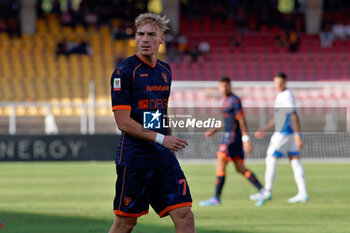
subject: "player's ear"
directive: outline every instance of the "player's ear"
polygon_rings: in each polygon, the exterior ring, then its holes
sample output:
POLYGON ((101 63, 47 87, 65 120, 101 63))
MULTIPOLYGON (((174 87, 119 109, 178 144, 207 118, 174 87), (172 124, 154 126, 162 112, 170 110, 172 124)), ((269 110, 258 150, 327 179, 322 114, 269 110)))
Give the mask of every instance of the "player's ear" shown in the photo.
POLYGON ((165 43, 166 35, 165 33, 162 33, 160 44, 164 44, 165 43))

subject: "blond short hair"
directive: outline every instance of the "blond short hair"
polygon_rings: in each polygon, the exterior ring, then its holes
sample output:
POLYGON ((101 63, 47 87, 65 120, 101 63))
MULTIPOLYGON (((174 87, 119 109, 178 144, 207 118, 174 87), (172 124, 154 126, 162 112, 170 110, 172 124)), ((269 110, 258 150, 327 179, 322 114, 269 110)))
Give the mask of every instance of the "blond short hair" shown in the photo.
POLYGON ((149 13, 144 13, 139 15, 135 20, 135 25, 136 29, 143 25, 144 24, 152 22, 156 23, 163 32, 164 33, 170 28, 166 25, 169 21, 165 15, 163 16, 153 13, 147 12, 149 13))

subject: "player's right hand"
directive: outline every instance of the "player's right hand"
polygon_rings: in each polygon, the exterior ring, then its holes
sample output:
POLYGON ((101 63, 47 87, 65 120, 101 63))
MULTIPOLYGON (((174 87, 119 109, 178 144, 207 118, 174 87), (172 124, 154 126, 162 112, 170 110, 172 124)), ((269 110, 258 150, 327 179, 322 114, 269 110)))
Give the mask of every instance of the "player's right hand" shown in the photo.
POLYGON ((245 152, 249 154, 253 151, 253 147, 251 142, 249 141, 245 142, 243 142, 243 147, 245 152))
POLYGON ((166 148, 176 152, 186 147, 188 144, 186 140, 173 136, 166 136, 165 135, 164 140, 162 145, 166 148))
POLYGON ((262 139, 264 137, 265 133, 266 132, 261 131, 257 131, 254 133, 254 137, 258 139, 262 139))

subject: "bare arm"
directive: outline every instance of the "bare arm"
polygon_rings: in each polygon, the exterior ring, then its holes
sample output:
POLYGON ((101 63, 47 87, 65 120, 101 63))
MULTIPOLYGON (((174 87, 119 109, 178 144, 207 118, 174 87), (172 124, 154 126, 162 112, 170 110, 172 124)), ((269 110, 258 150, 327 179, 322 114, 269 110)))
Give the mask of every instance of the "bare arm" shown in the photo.
POLYGON ((210 129, 205 132, 205 138, 209 139, 211 137, 216 133, 222 129, 224 127, 222 123, 220 128, 214 128, 210 129))
MULTIPOLYGON (((168 129, 168 135, 172 135, 172 129, 170 126, 168 129)), ((167 118, 167 125, 169 125, 169 118, 167 118)))
MULTIPOLYGON (((137 122, 130 117, 130 111, 128 110, 115 110, 114 113, 115 120, 119 129, 124 132, 130 135, 143 140, 154 142, 156 138, 157 132, 143 128, 141 124, 137 122)), ((174 151, 176 151, 180 150, 184 148, 188 145, 186 141, 177 137, 171 136, 165 136, 162 144, 164 147, 174 151)))
POLYGON ((295 133, 294 139, 295 137, 296 144, 299 150, 302 150, 303 148, 303 141, 302 141, 300 133, 301 133, 300 127, 300 123, 299 118, 297 114, 298 113, 293 113, 291 116, 291 118, 292 120, 295 133))
POLYGON ((258 130, 254 133, 254 136, 259 139, 261 139, 265 134, 267 132, 272 128, 274 127, 274 118, 271 118, 267 124, 262 128, 258 130))
POLYGON ((300 123, 298 115, 296 113, 292 113, 291 118, 292 120, 295 133, 299 133, 301 132, 300 127, 300 123))
POLYGON ((238 120, 243 137, 242 138, 244 150, 245 151, 250 153, 251 151, 252 153, 253 147, 249 138, 248 134, 248 130, 247 125, 245 119, 246 118, 242 115, 238 120))

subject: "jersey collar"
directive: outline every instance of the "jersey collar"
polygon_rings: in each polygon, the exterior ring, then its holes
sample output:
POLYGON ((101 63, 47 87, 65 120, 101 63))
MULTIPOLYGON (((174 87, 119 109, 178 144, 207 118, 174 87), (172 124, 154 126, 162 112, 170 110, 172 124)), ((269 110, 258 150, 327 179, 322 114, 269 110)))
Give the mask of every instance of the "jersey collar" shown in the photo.
POLYGON ((145 61, 137 54, 135 54, 142 62, 149 66, 153 68, 155 68, 158 62, 158 58, 155 65, 154 66, 149 63, 145 61))

